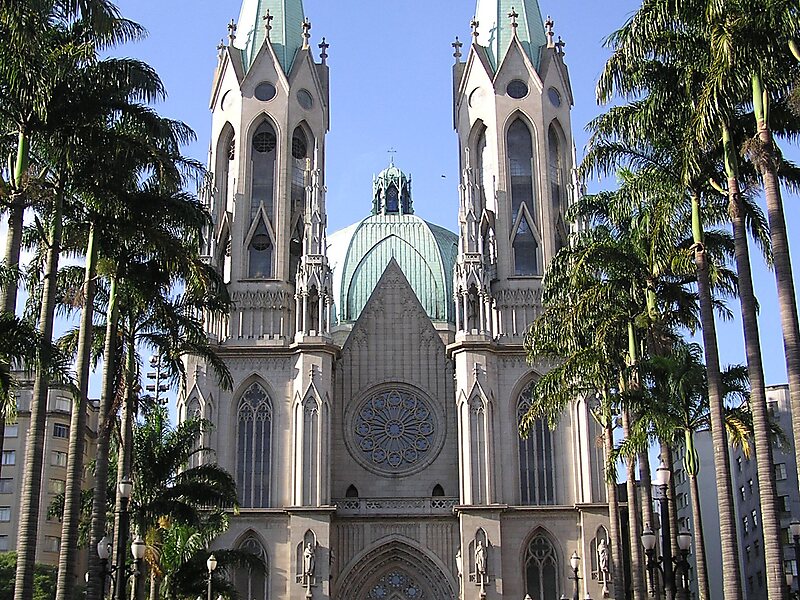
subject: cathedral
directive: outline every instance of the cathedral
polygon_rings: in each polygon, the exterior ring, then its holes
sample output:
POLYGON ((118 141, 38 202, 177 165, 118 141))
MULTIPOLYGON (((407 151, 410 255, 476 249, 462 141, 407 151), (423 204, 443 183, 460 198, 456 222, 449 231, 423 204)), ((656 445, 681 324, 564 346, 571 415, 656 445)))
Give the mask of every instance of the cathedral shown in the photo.
POLYGON ((458 233, 428 222, 417 213, 411 177, 392 161, 373 181, 372 197, 360 199, 364 218, 339 232, 327 232, 325 163, 330 104, 327 44, 310 44, 310 24, 301 0, 243 0, 239 22, 230 24, 229 44, 221 44, 211 97, 212 127, 208 204, 214 218, 206 255, 226 280, 235 307, 225 317, 205 316, 207 334, 233 375, 233 389, 223 389, 202 361, 190 360, 188 384, 179 401, 179 417, 204 416, 214 424, 201 443, 215 452, 206 455, 236 476, 241 508, 216 547, 247 549, 265 560, 266 574, 239 569, 228 573, 243 599, 452 600, 555 600, 573 594, 575 572, 583 597, 602 598, 612 583, 607 572, 607 511, 600 432, 585 401, 577 397, 554 431, 540 421, 523 440, 517 426, 530 404, 530 386, 549 366, 527 362, 522 337, 539 310, 543 268, 568 238, 565 210, 577 193, 570 119, 572 96, 563 50, 535 0, 477 0, 471 44, 454 43, 453 112, 460 166, 458 233))

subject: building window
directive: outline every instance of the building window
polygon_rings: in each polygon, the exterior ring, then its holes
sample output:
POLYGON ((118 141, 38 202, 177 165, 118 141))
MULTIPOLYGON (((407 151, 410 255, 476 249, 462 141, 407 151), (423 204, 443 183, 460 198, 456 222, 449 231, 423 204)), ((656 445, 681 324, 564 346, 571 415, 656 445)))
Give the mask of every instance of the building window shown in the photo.
POLYGON ((746 490, 744 486, 741 486, 740 489, 740 493, 742 500, 745 500, 746 498, 746 490))
POLYGON ((64 492, 65 486, 65 481, 60 479, 50 479, 48 485, 48 493, 53 494, 59 494, 64 492))
POLYGON ((784 495, 779 497, 779 507, 782 512, 791 512, 791 500, 789 495, 784 495))
POLYGON ((52 406, 54 411, 61 412, 70 413, 72 404, 71 400, 69 398, 61 397, 54 397, 52 406))
POLYGON ((749 491, 751 495, 751 497, 754 492, 754 482, 752 478, 748 480, 748 485, 749 491))
POLYGON ((0 478, 0 494, 9 494, 13 492, 13 478, 0 478))
POLYGON ((515 275, 522 276, 536 275, 540 272, 539 243, 533 231, 533 220, 536 214, 534 177, 533 142, 531 133, 527 125, 520 119, 516 119, 509 128, 507 135, 507 151, 509 163, 509 173, 513 229, 512 244, 515 268, 515 275))
POLYGON ((51 451, 51 466, 65 467, 67 466, 68 458, 67 452, 55 451, 51 451))
POLYGON ((251 168, 252 178, 251 201, 251 220, 254 220, 261 206, 270 220, 274 219, 274 203, 275 169, 277 153, 277 137, 273 128, 268 121, 264 121, 257 129, 252 140, 252 149, 251 168))
POLYGON ((751 512, 753 527, 754 530, 758 528, 758 513, 756 509, 753 509, 751 512))
POLYGON ((250 241, 248 251, 249 251, 248 278, 270 278, 272 274, 273 250, 273 242, 270 234, 263 219, 259 217, 259 221, 257 226, 250 241))
POLYGON ((53 437, 58 438, 65 438, 63 439, 69 438, 69 425, 64 424, 60 423, 55 423, 53 429, 53 437))
POLYGON ((261 543, 255 538, 251 536, 247 538, 244 542, 240 544, 239 549, 251 553, 259 559, 265 564, 266 568, 264 573, 254 571, 245 567, 239 567, 235 569, 233 578, 234 586, 240 597, 250 600, 268 600, 269 596, 269 563, 267 555, 261 543))
MULTIPOLYGON (((547 505, 556 503, 554 485, 554 458, 552 434, 548 425, 543 419, 539 419, 531 428, 528 438, 524 439, 520 437, 518 441, 518 453, 519 459, 521 492, 520 501, 521 505, 547 505)), ((532 382, 525 389, 520 396, 517 407, 517 419, 518 425, 528 411, 531 405, 532 382)))
POLYGON ((11 508, 7 506, 0 506, 0 522, 11 522, 11 508))
POLYGON ((272 408, 271 400, 261 385, 254 383, 249 387, 240 400, 238 410, 237 457, 237 483, 243 507, 268 507, 270 503, 271 442, 272 408))
POLYGON ((15 454, 16 454, 15 450, 4 450, 2 456, 2 465, 9 466, 15 465, 15 454))
POLYGON ((741 472, 743 467, 743 461, 741 456, 737 456, 736 460, 738 473, 739 472, 741 472))
POLYGON ((749 532, 749 517, 745 515, 742 519, 743 531, 746 536, 749 532))
POLYGON ((752 557, 751 546, 746 544, 745 548, 746 562, 750 562, 752 557))
POLYGON ((688 507, 689 503, 688 494, 686 493, 681 493, 677 495, 676 502, 678 509, 683 509, 688 507))
POLYGON ((784 560, 784 573, 791 573, 796 578, 798 574, 797 568, 797 564, 796 560, 784 560))
POLYGON ((780 463, 775 465, 775 476, 777 480, 785 480, 787 477, 787 472, 785 463, 780 463))
POLYGON ((51 552, 55 553, 60 551, 60 538, 53 536, 45 536, 44 543, 44 550, 47 552, 51 552))
POLYGON ((756 574, 758 585, 759 588, 763 588, 764 584, 764 579, 763 572, 759 570, 756 574))
POLYGON ((10 550, 9 540, 9 536, 7 535, 0 535, 0 552, 5 552, 10 550))
POLYGON ((757 557, 759 557, 761 553, 760 542, 760 540, 756 539, 753 544, 755 555, 757 557))
POLYGON ((533 598, 558 598, 558 566, 557 555, 553 545, 544 533, 537 533, 527 547, 525 560, 526 588, 527 593, 533 598))
POLYGON ((14 438, 18 437, 18 425, 5 425, 4 436, 6 438, 14 438))

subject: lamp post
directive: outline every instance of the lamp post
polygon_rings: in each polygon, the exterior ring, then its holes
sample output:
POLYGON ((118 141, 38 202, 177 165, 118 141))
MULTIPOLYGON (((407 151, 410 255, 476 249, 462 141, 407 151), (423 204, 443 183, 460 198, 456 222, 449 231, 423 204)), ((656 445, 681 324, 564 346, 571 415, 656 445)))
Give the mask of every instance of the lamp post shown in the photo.
POLYGON ((111 540, 108 536, 104 536, 97 544, 97 552, 101 565, 101 570, 100 574, 101 578, 101 597, 105 597, 106 586, 107 578, 110 573, 108 566, 108 561, 111 554, 112 546, 111 540))
POLYGON ((574 585, 573 592, 573 600, 580 600, 579 593, 579 579, 578 572, 580 564, 580 558, 576 551, 574 551, 570 559, 570 564, 573 574, 574 585))
POLYGON ((217 565, 217 561, 214 555, 212 553, 207 560, 208 576, 207 600, 212 600, 212 572, 216 569, 217 565))
POLYGON ((135 566, 133 588, 133 598, 138 598, 138 588, 141 575, 141 563, 145 553, 146 547, 145 542, 138 534, 131 545, 131 553, 133 557, 135 566))
POLYGON ((116 567, 117 571, 115 586, 116 592, 115 596, 117 600, 126 600, 126 581, 125 577, 126 569, 126 558, 129 533, 129 515, 128 508, 133 486, 132 481, 126 477, 118 483, 118 490, 120 497, 119 526, 119 533, 117 543, 116 559, 117 563, 116 567))

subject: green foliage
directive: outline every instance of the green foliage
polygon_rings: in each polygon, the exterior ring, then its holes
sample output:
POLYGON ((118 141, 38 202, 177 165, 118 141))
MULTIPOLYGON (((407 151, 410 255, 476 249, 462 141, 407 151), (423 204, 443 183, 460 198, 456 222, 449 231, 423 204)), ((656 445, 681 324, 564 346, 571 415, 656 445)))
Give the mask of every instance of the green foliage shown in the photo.
MULTIPOLYGON (((36 563, 34 573, 34 586, 32 600, 53 600, 55 597, 57 574, 57 568, 36 563)), ((15 581, 15 574, 17 561, 15 552, 0 553, 0 599, 9 599, 13 597, 15 581)))

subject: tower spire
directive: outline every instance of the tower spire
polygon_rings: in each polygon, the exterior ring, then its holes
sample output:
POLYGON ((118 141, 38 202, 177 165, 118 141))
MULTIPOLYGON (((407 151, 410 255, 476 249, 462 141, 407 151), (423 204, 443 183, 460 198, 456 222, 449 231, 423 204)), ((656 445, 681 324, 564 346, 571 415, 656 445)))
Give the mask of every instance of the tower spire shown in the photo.
POLYGON ((477 0, 476 16, 474 20, 481 24, 480 44, 485 47, 495 69, 499 67, 515 35, 534 65, 538 67, 541 48, 547 45, 547 39, 538 0, 477 0))
POLYGON ((239 33, 235 46, 242 51, 245 68, 249 69, 265 41, 269 40, 284 71, 288 73, 291 69, 296 53, 304 44, 303 30, 297 25, 306 21, 302 0, 242 0, 240 15, 238 23, 239 33))

